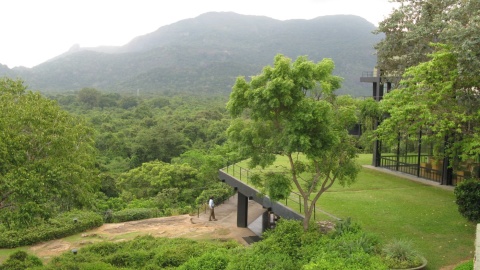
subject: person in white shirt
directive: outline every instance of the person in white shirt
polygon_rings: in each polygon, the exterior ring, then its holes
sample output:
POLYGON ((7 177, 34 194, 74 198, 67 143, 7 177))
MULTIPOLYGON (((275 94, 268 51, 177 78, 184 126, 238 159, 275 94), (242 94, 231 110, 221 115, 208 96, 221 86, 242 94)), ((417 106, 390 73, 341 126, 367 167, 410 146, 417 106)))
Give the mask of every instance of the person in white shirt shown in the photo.
POLYGON ((210 221, 216 221, 217 219, 215 218, 214 207, 215 209, 214 199, 213 201, 214 197, 212 196, 211 196, 208 203, 210 210, 209 222, 210 221))

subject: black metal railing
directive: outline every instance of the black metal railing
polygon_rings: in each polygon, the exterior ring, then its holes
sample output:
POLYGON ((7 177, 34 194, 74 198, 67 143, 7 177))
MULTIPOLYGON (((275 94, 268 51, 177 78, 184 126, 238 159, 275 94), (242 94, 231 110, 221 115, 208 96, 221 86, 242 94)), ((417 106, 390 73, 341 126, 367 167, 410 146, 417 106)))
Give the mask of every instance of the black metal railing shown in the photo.
MULTIPOLYGON (((247 185, 251 185, 250 177, 254 174, 248 169, 240 166, 236 164, 231 164, 233 165, 228 165, 221 170, 243 182, 247 184, 247 185)), ((296 192, 291 192, 289 196, 286 198, 284 202, 285 206, 289 206, 295 210, 300 211, 297 213, 303 214, 305 207, 304 203, 303 198, 300 193, 296 192)), ((328 216, 334 219, 339 220, 339 218, 331 214, 320 209, 317 209, 316 204, 312 204, 312 200, 308 200, 309 204, 313 207, 313 219, 316 220, 318 214, 323 214, 328 216)))
POLYGON ((394 155, 387 155, 381 157, 380 167, 387 168, 391 170, 397 171, 412 175, 430 180, 436 182, 441 183, 442 177, 442 170, 437 168, 433 168, 429 166, 422 166, 418 159, 422 160, 427 159, 428 155, 404 155, 400 156, 394 155))

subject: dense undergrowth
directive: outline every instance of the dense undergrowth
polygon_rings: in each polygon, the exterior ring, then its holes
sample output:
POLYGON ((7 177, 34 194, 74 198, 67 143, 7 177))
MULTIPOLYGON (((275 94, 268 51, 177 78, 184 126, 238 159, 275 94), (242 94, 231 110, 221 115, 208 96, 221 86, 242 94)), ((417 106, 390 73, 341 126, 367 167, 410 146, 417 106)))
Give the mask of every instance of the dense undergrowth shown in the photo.
POLYGON ((317 226, 313 226, 305 232, 300 222, 291 220, 281 220, 275 229, 264 233, 263 240, 255 243, 249 247, 242 246, 233 241, 209 240, 198 241, 186 239, 155 238, 151 236, 140 236, 130 241, 121 243, 107 242, 93 244, 78 250, 77 254, 66 252, 60 256, 53 258, 47 265, 39 265, 38 260, 22 251, 12 254, 0 269, 25 269, 18 265, 30 265, 30 269, 152 269, 224 269, 228 270, 239 269, 330 269, 387 269, 382 256, 382 246, 376 236, 366 233, 356 224, 345 221, 332 232, 325 234, 321 232, 317 226), (15 260, 17 266, 12 266, 15 260))

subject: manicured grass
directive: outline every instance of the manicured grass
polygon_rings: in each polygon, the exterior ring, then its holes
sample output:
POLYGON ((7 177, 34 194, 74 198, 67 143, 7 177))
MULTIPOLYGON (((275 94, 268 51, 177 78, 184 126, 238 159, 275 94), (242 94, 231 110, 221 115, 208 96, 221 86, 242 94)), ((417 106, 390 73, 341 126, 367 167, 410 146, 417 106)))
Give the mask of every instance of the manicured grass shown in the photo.
MULTIPOLYGON (((371 169, 363 168, 355 183, 348 187, 342 187, 336 184, 320 198, 316 206, 342 219, 350 217, 367 231, 378 235, 383 242, 395 239, 408 239, 413 241, 414 245, 428 260, 428 269, 439 269, 444 266, 457 264, 466 259, 473 258, 475 234, 475 224, 466 221, 458 212, 453 192, 436 187, 415 182, 410 180, 371 169)), ((371 164, 371 155, 360 155, 359 164, 371 164)), ((287 166, 286 160, 280 159, 274 166, 287 166)), ((246 163, 238 163, 242 167, 247 168, 246 163)))

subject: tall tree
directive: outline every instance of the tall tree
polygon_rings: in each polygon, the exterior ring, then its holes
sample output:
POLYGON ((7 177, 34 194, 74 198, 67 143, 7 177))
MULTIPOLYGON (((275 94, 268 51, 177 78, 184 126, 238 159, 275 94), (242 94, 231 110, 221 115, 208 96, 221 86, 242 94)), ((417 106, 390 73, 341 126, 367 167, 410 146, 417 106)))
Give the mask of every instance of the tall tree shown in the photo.
POLYGON ((460 76, 465 76, 464 81, 470 83, 472 79, 478 84, 478 76, 474 76, 480 67, 480 41, 478 37, 480 33, 480 2, 469 0, 426 0, 422 1, 412 0, 392 0, 399 5, 390 16, 380 23, 376 33, 385 33, 385 38, 376 45, 378 57, 378 67, 387 75, 401 77, 405 69, 429 60, 428 55, 434 51, 429 43, 444 43, 452 46, 452 53, 457 57, 457 64, 460 76))
POLYGON ((160 193, 167 192, 177 188, 176 200, 193 203, 203 187, 198 178, 198 170, 187 164, 170 164, 159 161, 145 162, 140 166, 129 171, 121 174, 118 180, 118 185, 122 191, 122 196, 127 199, 144 199, 157 196, 160 193))
POLYGON ((357 151, 347 129, 356 122, 353 103, 349 98, 336 98, 332 92, 340 86, 341 78, 331 75, 335 65, 331 59, 325 59, 318 63, 313 63, 305 57, 299 57, 294 62, 282 55, 277 55, 274 60, 274 65, 264 67, 262 73, 253 77, 249 83, 244 77, 237 78, 227 106, 230 113, 235 118, 228 130, 229 139, 233 142, 242 156, 250 158, 249 167, 259 166, 263 168, 274 163, 277 155, 286 156, 290 165, 282 171, 273 173, 268 172, 256 178, 258 184, 264 186, 267 194, 274 200, 283 199, 290 193, 293 183, 303 198, 305 220, 302 225, 307 229, 316 203, 322 194, 336 182, 345 185, 354 181, 359 170, 358 166, 355 162, 357 151))
POLYGON ((70 115, 59 107, 56 103, 43 97, 38 93, 26 92, 26 88, 21 81, 4 78, 0 80, 0 221, 7 226, 27 226, 36 220, 49 217, 58 211, 63 211, 76 207, 81 207, 89 204, 93 193, 97 188, 98 181, 95 175, 95 152, 92 129, 87 126, 83 121, 70 115))
POLYGON ((447 156, 451 158, 462 155, 464 159, 475 159, 480 151, 476 145, 480 145, 478 134, 478 117, 480 105, 479 99, 480 77, 478 73, 480 63, 480 1, 464 0, 394 0, 401 5, 386 19, 379 24, 378 33, 385 33, 385 39, 375 46, 378 51, 378 66, 388 75, 395 75, 404 81, 397 85, 399 89, 392 92, 382 101, 384 109, 390 118, 382 123, 377 133, 385 139, 391 138, 400 132, 406 135, 417 132, 422 128, 431 132, 422 140, 429 140, 438 146, 442 145, 447 147, 446 153, 442 150, 435 153, 439 156, 447 156))
POLYGON ((442 158, 446 156, 453 160, 461 156, 463 160, 474 159, 480 154, 480 139, 478 135, 480 131, 480 95, 478 88, 462 87, 463 82, 458 69, 458 61, 450 46, 444 45, 436 45, 437 51, 430 55, 431 60, 407 69, 401 82, 401 87, 386 95, 380 104, 383 111, 390 115, 381 124, 375 132, 384 140, 391 141, 397 140, 398 133, 404 136, 414 135, 415 139, 420 131, 424 131, 422 141, 434 143, 435 149, 441 150, 434 152, 436 156, 442 158))

